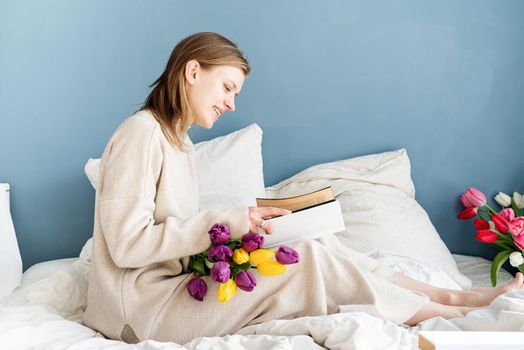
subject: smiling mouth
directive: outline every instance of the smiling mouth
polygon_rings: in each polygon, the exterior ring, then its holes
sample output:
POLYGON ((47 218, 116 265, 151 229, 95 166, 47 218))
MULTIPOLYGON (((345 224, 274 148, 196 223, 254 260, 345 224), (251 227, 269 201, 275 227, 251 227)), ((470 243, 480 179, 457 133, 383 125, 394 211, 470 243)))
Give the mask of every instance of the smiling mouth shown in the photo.
POLYGON ((215 112, 218 118, 220 115, 220 111, 217 109, 219 108, 213 107, 213 109, 215 112))

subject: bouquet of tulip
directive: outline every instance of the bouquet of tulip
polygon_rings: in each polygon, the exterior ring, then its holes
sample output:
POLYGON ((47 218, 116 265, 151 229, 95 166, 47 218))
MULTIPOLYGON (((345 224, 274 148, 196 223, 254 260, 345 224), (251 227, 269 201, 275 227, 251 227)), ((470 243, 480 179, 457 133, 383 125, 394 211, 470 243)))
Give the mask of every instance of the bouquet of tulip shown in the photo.
POLYGON ((465 209, 458 214, 458 219, 465 220, 477 217, 474 221, 474 225, 477 230, 476 239, 484 243, 493 244, 503 250, 494 257, 491 269, 491 282, 494 287, 497 282, 498 273, 501 267, 509 257, 511 265, 515 267, 520 271, 524 273, 524 217, 522 211, 524 207, 524 196, 518 192, 514 192, 512 197, 500 191, 493 199, 500 205, 501 209, 498 213, 487 204, 486 197, 481 191, 470 187, 460 198, 461 203, 464 205, 465 209))
POLYGON ((228 226, 216 223, 208 232, 212 244, 210 248, 205 251, 190 257, 188 269, 196 275, 187 285, 187 289, 191 297, 202 302, 207 292, 207 284, 200 276, 211 276, 211 279, 221 284, 218 290, 218 300, 223 304, 227 303, 237 292, 238 288, 248 292, 253 291, 257 282, 255 276, 248 270, 255 269, 263 276, 274 276, 284 273, 287 265, 297 263, 299 259, 298 251, 286 246, 279 247, 277 251, 262 248, 264 241, 264 237, 255 232, 249 232, 240 239, 230 239, 230 232, 228 226))

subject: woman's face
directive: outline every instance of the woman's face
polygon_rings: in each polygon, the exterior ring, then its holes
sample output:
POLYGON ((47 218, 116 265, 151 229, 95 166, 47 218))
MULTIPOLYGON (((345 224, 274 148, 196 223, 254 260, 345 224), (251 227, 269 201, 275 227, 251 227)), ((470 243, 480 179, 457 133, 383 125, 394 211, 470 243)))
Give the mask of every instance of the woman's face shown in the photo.
POLYGON ((186 65, 186 91, 189 103, 189 109, 191 124, 196 124, 206 128, 211 128, 218 119, 226 110, 235 111, 235 98, 241 90, 245 77, 243 71, 239 68, 232 66, 216 66, 209 69, 203 69, 198 62, 193 60, 186 65))

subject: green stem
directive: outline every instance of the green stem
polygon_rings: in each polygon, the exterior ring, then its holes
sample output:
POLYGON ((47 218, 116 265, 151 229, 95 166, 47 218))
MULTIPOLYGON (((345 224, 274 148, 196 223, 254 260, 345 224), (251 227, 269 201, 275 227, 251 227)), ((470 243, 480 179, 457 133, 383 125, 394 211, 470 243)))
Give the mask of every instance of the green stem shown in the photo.
POLYGON ((499 238, 497 241, 504 244, 510 249, 514 250, 518 250, 518 249, 514 243, 515 242, 511 239, 506 237, 507 236, 499 235, 500 240, 499 238))
POLYGON ((496 233, 502 240, 506 242, 513 243, 513 239, 509 237, 511 236, 507 234, 505 234, 499 233, 498 230, 496 233))
POLYGON ((515 249, 516 248, 512 245, 506 242, 500 242, 500 245, 499 246, 505 250, 510 250, 514 251, 515 249))
POLYGON ((514 243, 514 242, 511 235, 509 234, 504 234, 494 229, 491 229, 491 232, 496 233, 499 238, 496 242, 504 245, 506 247, 503 249, 509 249, 514 250, 518 249, 514 243))
POLYGON ((484 211, 479 210, 477 213, 478 216, 482 219, 489 222, 490 221, 489 214, 488 215, 487 213, 488 217, 487 219, 484 215, 484 211))
POLYGON ((488 204, 485 204, 485 207, 490 211, 493 213, 498 213, 496 211, 491 208, 488 204))
POLYGON ((513 248, 511 247, 510 247, 504 242, 503 242, 496 241, 492 243, 497 246, 502 250, 508 250, 513 248))

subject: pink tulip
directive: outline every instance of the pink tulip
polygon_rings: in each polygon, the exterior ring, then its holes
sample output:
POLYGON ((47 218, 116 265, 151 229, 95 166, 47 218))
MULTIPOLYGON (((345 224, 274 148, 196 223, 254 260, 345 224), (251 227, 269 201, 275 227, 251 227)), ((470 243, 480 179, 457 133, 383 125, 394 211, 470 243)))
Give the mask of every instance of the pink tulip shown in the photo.
POLYGON ((500 232, 503 233, 507 233, 509 229, 508 226, 509 224, 507 220, 502 216, 498 214, 493 214, 492 213, 491 218, 495 226, 495 229, 500 232))
POLYGON ((510 208, 504 208, 506 209, 502 209, 499 214, 500 215, 505 218, 508 222, 511 222, 515 217, 515 212, 510 208))
POLYGON ((466 220, 475 217, 477 213, 477 208, 471 207, 469 207, 465 209, 458 214, 457 217, 462 220, 466 220))
POLYGON ((480 241, 484 243, 492 243, 496 241, 498 237, 497 234, 496 234, 488 229, 486 230, 479 230, 475 238, 480 241))
POLYGON ((515 237, 520 236, 524 236, 524 217, 518 217, 514 219, 509 223, 509 230, 512 234, 515 237))
POLYGON ((469 187, 465 193, 460 196, 460 200, 463 205, 467 208, 476 208, 484 206, 486 203, 486 198, 484 194, 480 191, 472 187, 469 187))
POLYGON ((518 236, 514 236, 514 242, 517 246, 519 249, 524 250, 524 234, 522 234, 518 236))

